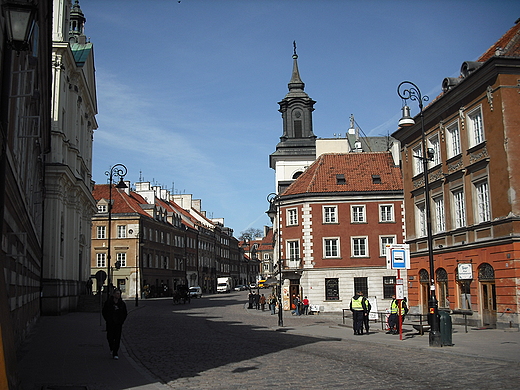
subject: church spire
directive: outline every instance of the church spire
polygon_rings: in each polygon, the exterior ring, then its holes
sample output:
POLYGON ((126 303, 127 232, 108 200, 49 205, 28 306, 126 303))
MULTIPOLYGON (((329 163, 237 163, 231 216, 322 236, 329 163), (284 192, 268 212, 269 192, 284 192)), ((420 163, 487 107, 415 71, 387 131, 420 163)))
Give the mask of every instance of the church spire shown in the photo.
POLYGON ((292 59, 293 57, 293 65, 292 76, 290 81, 288 85, 289 89, 289 91, 293 91, 302 92, 304 89, 305 85, 302 81, 300 77, 298 66, 298 61, 297 63, 298 56, 296 52, 296 43, 297 42, 293 41, 293 47, 294 49, 292 59))

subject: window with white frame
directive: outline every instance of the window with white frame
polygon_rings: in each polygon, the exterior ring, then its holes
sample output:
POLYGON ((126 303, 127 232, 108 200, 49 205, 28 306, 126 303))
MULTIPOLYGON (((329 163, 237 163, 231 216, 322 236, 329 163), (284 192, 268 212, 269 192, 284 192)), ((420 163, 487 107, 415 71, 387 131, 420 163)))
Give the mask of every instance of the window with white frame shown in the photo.
POLYGON ((287 212, 287 224, 288 226, 297 225, 298 223, 297 209, 288 209, 287 212))
POLYGON ((98 205, 97 208, 98 208, 98 212, 101 213, 106 213, 108 212, 107 205, 98 205))
POLYGON ((454 224, 455 228, 465 227, 466 223, 465 214, 465 209, 464 194, 462 190, 457 190, 452 192, 453 206, 453 212, 454 224))
POLYGON ((422 145, 418 145, 412 149, 414 169, 413 172, 414 176, 423 173, 422 151, 422 145))
POLYGON ((444 200, 443 196, 437 196, 433 198, 434 206, 434 228, 436 233, 445 231, 445 219, 444 200))
POLYGON ((268 253, 264 253, 263 255, 263 259, 265 260, 269 260, 270 258, 270 254, 268 253))
POLYGON ((458 122, 449 125, 446 130, 447 146, 447 158, 451 158, 460 154, 461 154, 460 132, 458 122))
POLYGON ((323 223, 337 223, 337 206, 323 206, 323 223))
POLYGON ((368 239, 367 235, 362 237, 351 237, 352 249, 352 256, 355 257, 367 257, 368 255, 368 239))
POLYGON ((477 217, 479 223, 489 221, 491 217, 490 214, 490 205, 489 198, 488 181, 482 181, 475 184, 476 199, 477 217))
POLYGON ((96 256, 96 266, 101 268, 102 267, 106 267, 106 254, 104 253, 97 253, 96 256))
POLYGON ((354 205, 352 206, 351 207, 351 221, 354 223, 361 223, 366 222, 365 213, 365 206, 363 205, 354 205))
POLYGON ((296 260, 300 258, 299 245, 299 241, 295 240, 291 241, 287 241, 288 258, 291 260, 296 260))
POLYGON ((393 236, 380 236, 380 255, 381 257, 385 257, 387 252, 387 245, 390 245, 396 243, 396 237, 395 235, 393 236))
POLYGON ((117 228, 117 237, 120 238, 126 238, 127 226, 125 225, 118 225, 117 228))
POLYGON ((126 267, 126 253, 122 252, 118 252, 120 253, 117 253, 117 260, 119 263, 121 268, 122 267, 126 267))
POLYGON ((484 141, 484 133, 482 117, 482 113, 480 108, 468 113, 468 134, 470 138, 470 146, 474 146, 479 144, 484 141))
POLYGON ((425 207, 425 203, 424 202, 416 204, 416 227, 417 235, 418 237, 425 236, 426 236, 426 224, 425 207))
POLYGON ((438 133, 433 136, 428 138, 428 147, 432 149, 433 149, 433 160, 429 162, 430 166, 435 166, 441 163, 440 145, 438 133))
POLYGON ((97 226, 97 233, 96 235, 97 239, 105 239, 106 237, 106 226, 97 226))
POLYGON ((379 206, 380 212, 380 222, 393 222, 395 221, 394 216, 394 210, 393 205, 389 204, 391 205, 381 205, 379 206))
POLYGON ((339 238, 325 238, 323 239, 324 245, 324 257, 327 258, 335 258, 340 257, 339 250, 339 238))

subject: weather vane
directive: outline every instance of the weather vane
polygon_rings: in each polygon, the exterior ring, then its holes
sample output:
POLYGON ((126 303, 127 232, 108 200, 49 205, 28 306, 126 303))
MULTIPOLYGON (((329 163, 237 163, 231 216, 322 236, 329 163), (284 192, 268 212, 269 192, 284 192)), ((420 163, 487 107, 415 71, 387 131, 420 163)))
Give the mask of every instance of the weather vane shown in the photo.
POLYGON ((293 55, 293 59, 297 59, 298 57, 296 51, 296 41, 293 41, 293 49, 294 47, 293 55))

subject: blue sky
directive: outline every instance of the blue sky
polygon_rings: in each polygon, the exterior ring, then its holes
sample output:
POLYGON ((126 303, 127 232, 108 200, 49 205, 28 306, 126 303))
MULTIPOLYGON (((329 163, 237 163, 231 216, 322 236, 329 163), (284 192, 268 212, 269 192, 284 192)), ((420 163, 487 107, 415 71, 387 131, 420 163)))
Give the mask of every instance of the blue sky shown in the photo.
MULTIPOLYGON (((274 172, 267 163, 282 134, 282 122, 277 103, 286 95, 292 69, 293 40, 297 42, 299 71, 308 95, 317 101, 313 115, 314 133, 322 139, 347 132, 351 113, 366 135, 387 135, 395 131, 402 104, 395 90, 401 81, 410 80, 432 99, 440 92, 444 77, 458 77, 462 62, 475 60, 505 33, 520 16, 520 1, 443 1, 255 0, 79 0, 86 18, 85 33, 94 45, 98 103, 98 128, 94 135, 93 178, 97 183, 107 183, 105 173, 113 164, 122 163, 128 167, 127 179, 134 183, 141 178, 179 193, 191 193, 197 199, 202 199, 202 207, 210 218, 225 218, 225 225, 234 229, 236 236, 249 227, 261 228, 268 224, 266 195, 274 191, 274 172)), ((412 115, 417 114, 417 107, 412 104, 412 115)))

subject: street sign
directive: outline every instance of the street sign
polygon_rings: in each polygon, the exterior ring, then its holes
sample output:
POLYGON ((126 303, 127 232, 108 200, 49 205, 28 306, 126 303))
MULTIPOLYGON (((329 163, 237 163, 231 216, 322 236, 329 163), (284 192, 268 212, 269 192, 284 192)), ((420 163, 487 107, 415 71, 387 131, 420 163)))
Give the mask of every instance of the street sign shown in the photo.
POLYGON ((471 280, 473 279, 472 272, 472 264, 470 263, 459 263, 458 266, 458 279, 461 280, 471 280))
POLYGON ((410 257, 409 244, 390 244, 386 246, 387 250, 387 269, 410 269, 410 257))

